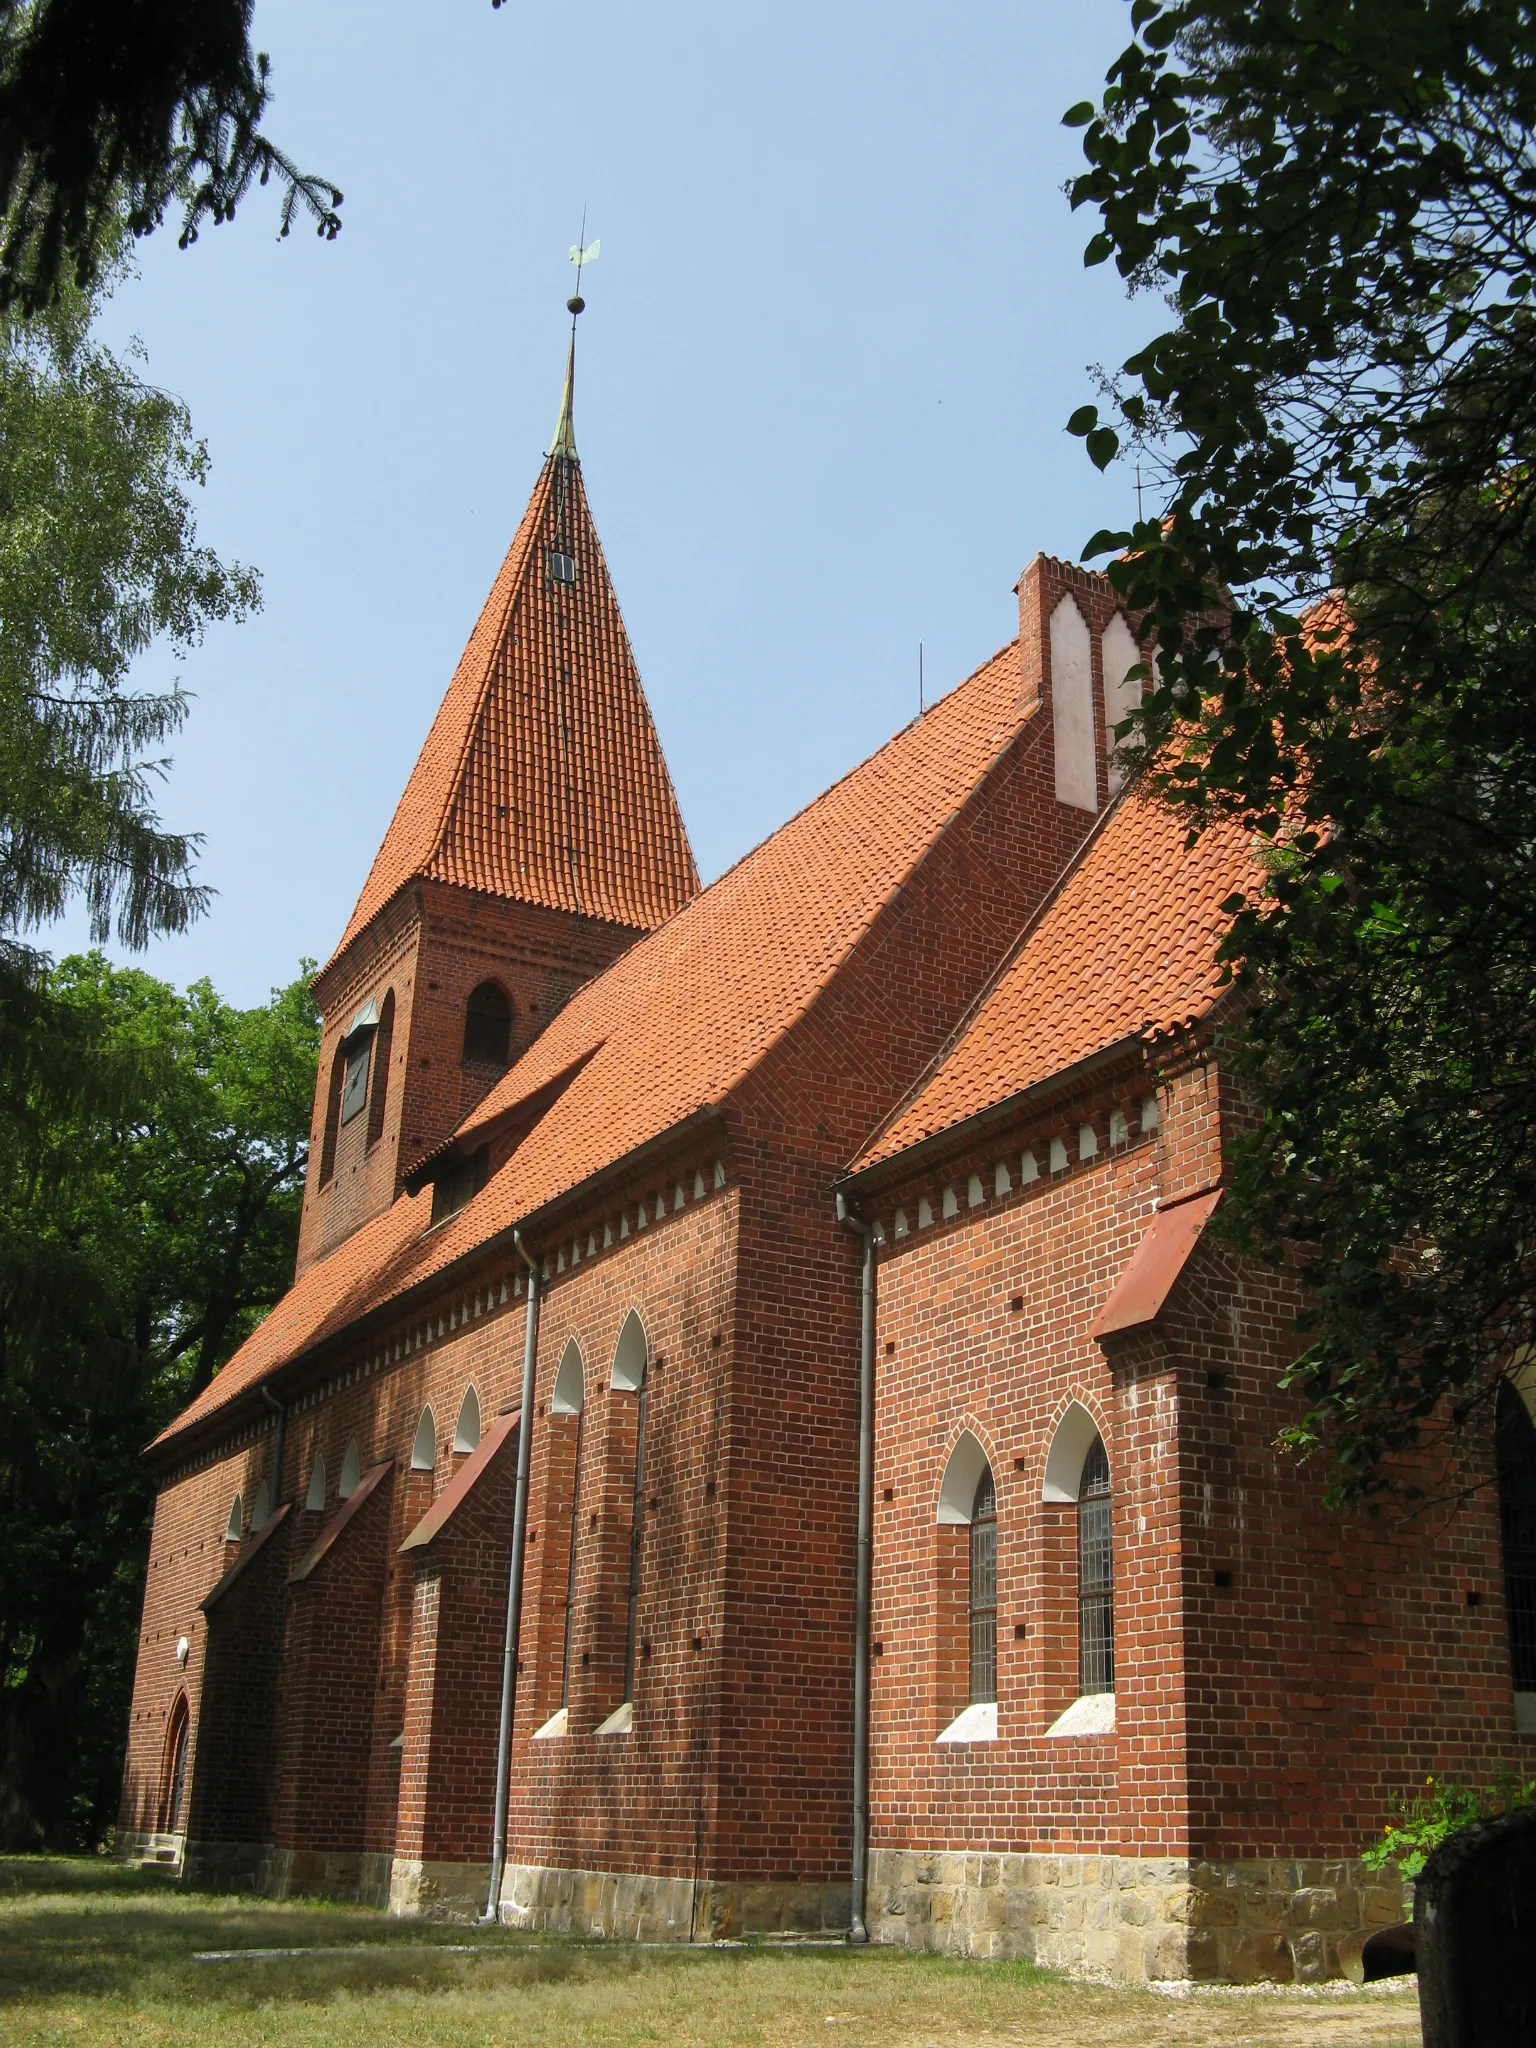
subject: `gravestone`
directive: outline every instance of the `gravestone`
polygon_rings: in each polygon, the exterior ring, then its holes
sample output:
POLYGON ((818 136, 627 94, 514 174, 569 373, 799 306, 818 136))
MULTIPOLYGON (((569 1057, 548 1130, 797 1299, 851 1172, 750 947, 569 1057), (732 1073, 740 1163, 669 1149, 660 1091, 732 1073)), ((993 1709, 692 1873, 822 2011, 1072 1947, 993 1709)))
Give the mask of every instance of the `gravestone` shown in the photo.
POLYGON ((1536 2048, 1536 1809, 1526 1808, 1457 1832, 1432 1855, 1415 1884, 1415 1929, 1424 2048, 1536 2048))

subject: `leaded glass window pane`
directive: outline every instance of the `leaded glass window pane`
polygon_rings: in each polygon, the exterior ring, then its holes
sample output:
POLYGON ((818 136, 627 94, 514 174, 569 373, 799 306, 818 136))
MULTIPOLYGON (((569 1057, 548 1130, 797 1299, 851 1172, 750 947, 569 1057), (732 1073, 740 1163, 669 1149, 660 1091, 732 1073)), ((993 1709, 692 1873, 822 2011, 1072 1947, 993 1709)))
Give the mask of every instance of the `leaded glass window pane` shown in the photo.
POLYGON ((983 1472, 974 1498, 970 1531, 969 1615, 970 1619, 970 1700, 972 1704, 997 1701, 996 1593, 997 1577, 997 1538, 995 1490, 990 1469, 983 1472))
POLYGON ((1102 1439, 1096 1439, 1085 1460, 1078 1501, 1080 1692, 1085 1694, 1114 1691, 1112 1564, 1110 1474, 1102 1439))

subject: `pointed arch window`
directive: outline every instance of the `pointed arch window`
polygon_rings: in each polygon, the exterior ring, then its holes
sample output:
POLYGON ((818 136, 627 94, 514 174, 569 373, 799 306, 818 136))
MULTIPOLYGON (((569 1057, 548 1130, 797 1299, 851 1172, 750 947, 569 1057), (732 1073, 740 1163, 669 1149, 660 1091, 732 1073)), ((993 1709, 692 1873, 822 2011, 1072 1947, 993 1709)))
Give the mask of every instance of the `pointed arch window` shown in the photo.
POLYGON ((640 1573, 644 1526, 645 1437, 648 1399, 649 1341, 637 1310, 630 1310, 622 1326, 611 1373, 612 1387, 637 1393, 631 1534, 627 1601, 624 1700, 631 1703, 634 1699, 640 1573))
POLYGON ((361 1479, 361 1461, 359 1440, 355 1437, 349 1441, 344 1456, 338 1486, 338 1498, 345 1502, 356 1491, 361 1479))
POLYGON ((413 1444, 411 1459, 411 1470, 432 1472, 435 1466, 436 1444, 436 1426, 434 1413, 429 1403, 422 1410, 413 1444))
POLYGON ((395 1010, 395 997, 392 989, 386 993, 380 1009, 372 1060, 372 1077, 367 1130, 367 1145, 371 1148, 381 1138, 387 1099, 395 1010))
POLYGON ((305 1501, 305 1510, 316 1511, 324 1508, 327 1494, 327 1476, 323 1456, 317 1452, 312 1464, 305 1501))
POLYGON ((319 1178, 319 1186, 323 1188, 330 1182, 334 1174, 346 1063, 345 1047, 338 1045, 333 1058, 322 1138, 319 1178))
POLYGON ((488 981, 479 985, 471 994, 467 1003, 462 1057, 465 1064, 479 1064, 505 1068, 509 1061, 512 1008, 507 995, 498 984, 488 981))
POLYGON ((560 1708, 569 1708, 580 1504, 581 1464, 584 1421, 584 1358, 574 1336, 566 1344, 555 1380, 550 1406, 551 1416, 573 1416, 577 1419, 572 1465, 570 1520, 562 1658, 560 1708))
POLYGON ((471 1385, 465 1391, 457 1418, 453 1447, 454 1454, 465 1454, 475 1450, 480 1440, 481 1432, 480 1404, 475 1388, 471 1385))
POLYGON ((1086 1695, 1114 1692, 1112 1542, 1112 1507, 1109 1464, 1102 1439, 1096 1435, 1084 1461, 1078 1492, 1079 1693, 1086 1695))
MULTIPOLYGON (((1500 1385, 1496 1405, 1495 1439, 1502 1557, 1513 1689, 1517 1695, 1528 1695, 1536 1707, 1536 1427, 1519 1391, 1507 1379, 1500 1385)), ((1531 1718, 1532 1729, 1536 1731, 1536 1715, 1531 1718)))
POLYGON ((970 1701, 972 1705, 997 1702, 997 1525, 995 1484, 989 1467, 985 1468, 978 1482, 972 1504, 969 1547, 970 1701))
POLYGON ((227 1542, 239 1542, 243 1534, 243 1504, 241 1494, 237 1491, 233 1498, 224 1534, 227 1542))

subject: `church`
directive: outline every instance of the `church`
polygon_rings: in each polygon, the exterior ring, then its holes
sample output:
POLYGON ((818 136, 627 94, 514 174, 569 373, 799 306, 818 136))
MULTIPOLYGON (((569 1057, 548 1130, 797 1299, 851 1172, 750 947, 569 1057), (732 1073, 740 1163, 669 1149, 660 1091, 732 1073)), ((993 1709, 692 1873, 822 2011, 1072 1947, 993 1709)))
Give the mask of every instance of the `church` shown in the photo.
POLYGON ((313 983, 325 1022, 294 1286, 208 1387, 147 1450, 158 1486, 125 1767, 119 1846, 204 1882, 604 1937, 683 1942, 837 1936, 1131 1980, 1327 1978, 1347 1933, 1402 1917, 1401 1892, 1357 1861, 1399 1797, 1433 1774, 1472 1783, 1536 1767, 1536 1512, 1518 1477, 1532 1398, 1506 1386, 1482 1488, 1443 1526, 1330 1515, 1321 1472, 1278 1453, 1298 1298, 1288 1275, 1239 1262, 1214 1233, 1227 1146, 1249 1111, 1223 1060, 1222 902, 1252 869, 1243 838, 1215 828, 1196 844, 1114 755, 1145 652, 1105 577, 1037 553, 1017 584, 1017 636, 708 888, 703 888, 592 518, 573 430, 574 339, 554 443, 337 947, 313 983))

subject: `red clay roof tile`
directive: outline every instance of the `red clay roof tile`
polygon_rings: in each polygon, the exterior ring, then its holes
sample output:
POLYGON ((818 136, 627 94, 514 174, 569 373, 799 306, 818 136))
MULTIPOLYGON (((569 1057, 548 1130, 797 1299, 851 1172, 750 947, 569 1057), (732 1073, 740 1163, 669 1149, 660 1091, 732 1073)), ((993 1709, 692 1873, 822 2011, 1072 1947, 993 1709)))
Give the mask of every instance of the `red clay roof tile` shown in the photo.
POLYGON ((700 1111, 721 1105, 808 1009, 1016 732, 1021 718, 1016 643, 998 654, 574 996, 462 1127, 465 1140, 587 1058, 507 1161, 463 1211, 426 1235, 430 1195, 401 1199, 307 1272, 159 1443, 204 1419, 310 1346, 473 1252, 495 1236, 700 1111))
POLYGON ((548 459, 396 810, 337 951, 342 952, 410 879, 424 876, 644 930, 654 929, 698 891, 696 867, 587 502, 578 463, 548 459), (548 573, 549 550, 557 546, 577 564, 574 585, 557 584, 548 573))
POLYGON ((1006 963, 968 1025, 918 1090, 861 1152, 854 1171, 882 1162, 1049 1078, 1129 1034, 1165 1030, 1203 1016, 1219 994, 1215 951, 1228 922, 1219 905, 1254 874, 1247 836, 1230 824, 1215 824, 1186 849, 1187 824, 1142 785, 1129 789, 1011 962, 1006 963))

